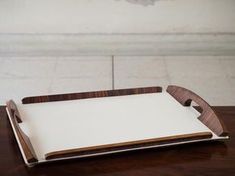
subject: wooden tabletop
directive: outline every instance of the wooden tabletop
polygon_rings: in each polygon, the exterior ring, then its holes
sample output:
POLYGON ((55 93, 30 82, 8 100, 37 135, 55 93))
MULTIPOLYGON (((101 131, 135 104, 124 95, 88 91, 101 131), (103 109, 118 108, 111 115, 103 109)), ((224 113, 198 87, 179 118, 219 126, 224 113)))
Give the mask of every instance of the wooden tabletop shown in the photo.
POLYGON ((165 175, 235 175, 235 142, 234 138, 235 134, 235 107, 214 107, 227 126, 230 135, 230 139, 224 142, 208 142, 161 148, 138 151, 88 158, 54 162, 41 165, 31 168, 27 168, 25 165, 10 126, 4 106, 0 106, 0 176, 11 175, 23 176, 30 175, 38 175, 42 176, 53 175, 97 175, 101 176, 102 175, 133 175, 137 176, 142 175, 158 175, 156 174, 165 175))

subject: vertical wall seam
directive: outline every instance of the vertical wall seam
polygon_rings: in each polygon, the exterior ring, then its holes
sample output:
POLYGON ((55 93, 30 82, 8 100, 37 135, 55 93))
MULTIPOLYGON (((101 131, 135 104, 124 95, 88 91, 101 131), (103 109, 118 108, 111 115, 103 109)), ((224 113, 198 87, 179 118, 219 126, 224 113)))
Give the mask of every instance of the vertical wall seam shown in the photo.
POLYGON ((112 88, 114 91, 115 87, 115 81, 114 68, 114 55, 112 55, 112 88))

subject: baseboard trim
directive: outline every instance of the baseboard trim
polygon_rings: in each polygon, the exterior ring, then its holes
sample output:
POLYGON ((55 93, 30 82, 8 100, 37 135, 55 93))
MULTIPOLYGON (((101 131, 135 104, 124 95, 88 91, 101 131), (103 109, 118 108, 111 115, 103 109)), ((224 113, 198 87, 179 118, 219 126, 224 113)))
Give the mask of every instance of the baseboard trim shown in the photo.
POLYGON ((190 34, 0 34, 0 56, 59 56, 100 55, 104 56, 117 55, 138 55, 142 56, 161 55, 175 56, 180 55, 210 55, 214 56, 227 55, 235 55, 235 33, 217 33, 195 34, 190 34))

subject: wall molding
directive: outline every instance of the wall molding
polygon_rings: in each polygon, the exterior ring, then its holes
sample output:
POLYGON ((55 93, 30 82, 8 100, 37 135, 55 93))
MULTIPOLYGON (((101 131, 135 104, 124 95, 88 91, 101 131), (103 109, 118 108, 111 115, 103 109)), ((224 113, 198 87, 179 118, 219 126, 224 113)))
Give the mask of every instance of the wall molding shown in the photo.
POLYGON ((39 33, 31 34, 8 34, 2 33, 0 36, 0 56, 66 56, 89 55, 101 55, 105 56, 116 55, 142 55, 146 56, 157 55, 166 55, 170 56, 185 55, 212 55, 216 56, 223 55, 235 55, 235 33, 187 33, 189 34, 177 33, 174 34, 170 33, 142 34, 37 34, 39 33))

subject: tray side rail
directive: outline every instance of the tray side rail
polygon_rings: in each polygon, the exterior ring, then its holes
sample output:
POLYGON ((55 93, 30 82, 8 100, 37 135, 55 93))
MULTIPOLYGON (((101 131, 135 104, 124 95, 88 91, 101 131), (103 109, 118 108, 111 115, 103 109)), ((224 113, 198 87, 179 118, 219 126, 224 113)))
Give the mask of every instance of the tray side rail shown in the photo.
POLYGON ((111 90, 97 91, 91 92, 73 93, 64 94, 48 95, 41 96, 27 97, 23 98, 22 101, 23 104, 38 103, 48 102, 59 101, 73 100, 80 99, 96 98, 103 97, 120 96, 129 95, 140 94, 155 93, 162 92, 162 88, 160 87, 144 87, 146 88, 141 88, 123 89, 111 90))
POLYGON ((122 152, 130 150, 134 150, 138 149, 149 148, 161 145, 177 143, 181 143, 189 141, 210 139, 212 137, 212 133, 210 132, 198 132, 200 133, 196 133, 181 135, 171 136, 158 138, 148 139, 135 141, 110 144, 104 145, 79 148, 64 150, 50 152, 44 155, 46 160, 74 157, 79 157, 97 155, 106 154, 106 153, 122 151, 122 152))

